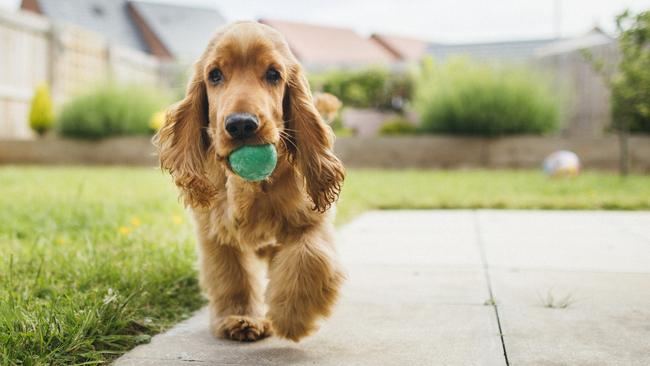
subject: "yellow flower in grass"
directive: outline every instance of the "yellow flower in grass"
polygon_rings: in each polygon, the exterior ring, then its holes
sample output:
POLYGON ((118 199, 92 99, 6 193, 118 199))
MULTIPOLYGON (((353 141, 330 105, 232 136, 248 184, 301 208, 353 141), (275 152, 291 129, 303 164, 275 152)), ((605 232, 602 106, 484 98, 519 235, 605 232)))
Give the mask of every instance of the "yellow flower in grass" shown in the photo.
POLYGON ((66 242, 66 238, 64 236, 60 235, 56 237, 55 242, 56 244, 61 245, 65 244, 66 242))
POLYGON ((139 218, 137 217, 133 217, 131 220, 131 225, 135 227, 137 227, 141 225, 141 222, 139 218))
POLYGON ((173 215, 172 219, 174 224, 180 225, 183 221, 182 217, 179 215, 173 215))
POLYGON ((121 226, 120 228, 119 226, 118 232, 122 235, 127 235, 131 233, 132 229, 129 227, 125 226, 121 226))

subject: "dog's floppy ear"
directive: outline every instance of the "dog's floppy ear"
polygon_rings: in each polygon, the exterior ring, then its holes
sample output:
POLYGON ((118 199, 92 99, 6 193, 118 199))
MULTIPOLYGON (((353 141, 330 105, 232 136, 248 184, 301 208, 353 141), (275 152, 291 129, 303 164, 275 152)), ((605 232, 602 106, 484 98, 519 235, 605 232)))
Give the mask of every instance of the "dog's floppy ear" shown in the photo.
POLYGON ((338 198, 344 177, 344 168, 341 162, 333 153, 334 136, 330 127, 325 124, 314 105, 308 82, 300 65, 296 63, 290 67, 283 103, 284 120, 293 143, 288 144, 290 157, 297 166, 305 180, 307 191, 314 204, 314 210, 325 212, 338 198))
POLYGON ((192 206, 208 206, 215 193, 215 187, 207 180, 204 163, 210 143, 207 133, 207 127, 209 122, 208 113, 208 104, 205 84, 203 80, 201 62, 195 65, 194 74, 187 88, 185 98, 168 109, 165 122, 163 126, 154 137, 153 141, 158 150, 161 168, 168 170, 171 174, 176 185, 180 188, 184 204, 192 206))

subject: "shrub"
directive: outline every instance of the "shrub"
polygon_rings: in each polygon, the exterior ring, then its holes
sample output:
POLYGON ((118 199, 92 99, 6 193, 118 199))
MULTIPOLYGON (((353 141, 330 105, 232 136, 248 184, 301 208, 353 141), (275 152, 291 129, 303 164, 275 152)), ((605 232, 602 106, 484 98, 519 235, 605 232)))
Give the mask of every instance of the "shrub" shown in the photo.
POLYGON ((515 66, 501 67, 484 64, 476 64, 462 58, 453 58, 441 66, 428 59, 424 60, 418 72, 415 90, 415 107, 421 117, 421 125, 424 132, 490 136, 527 133, 538 134, 554 132, 559 128, 560 104, 557 95, 545 79, 524 68, 515 66))
POLYGON ((90 92, 73 99, 64 106, 58 120, 58 129, 62 135, 71 137, 95 139, 121 135, 143 135, 150 134, 152 130, 149 124, 153 115, 167 104, 168 100, 156 90, 145 87, 129 85, 105 84, 90 92))
POLYGON ((412 82, 408 74, 391 72, 387 69, 379 67, 369 67, 355 70, 336 70, 317 75, 311 77, 311 84, 314 89, 333 94, 339 98, 346 107, 389 109, 400 110, 403 106, 403 102, 410 98, 412 89, 412 82))
POLYGON ((416 134, 418 131, 416 127, 411 123, 402 117, 396 117, 385 122, 381 127, 379 131, 379 135, 409 135, 416 134))
POLYGON ((41 136, 51 128, 54 122, 54 115, 52 106, 52 102, 48 86, 43 84, 38 86, 32 99, 29 117, 29 122, 30 126, 37 134, 41 136))

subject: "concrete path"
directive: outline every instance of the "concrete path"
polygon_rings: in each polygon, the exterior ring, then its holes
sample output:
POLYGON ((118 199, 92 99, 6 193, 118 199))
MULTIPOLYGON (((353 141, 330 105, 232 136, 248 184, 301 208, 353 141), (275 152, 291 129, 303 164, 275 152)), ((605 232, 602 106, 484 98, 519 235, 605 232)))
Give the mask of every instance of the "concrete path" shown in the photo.
POLYGON ((439 211, 389 211, 368 213, 340 230, 339 250, 349 274, 343 297, 333 316, 317 334, 297 344, 273 338, 252 345, 214 339, 209 335, 205 310, 166 333, 155 337, 150 344, 138 347, 117 361, 117 365, 460 365, 650 365, 650 212, 439 211))

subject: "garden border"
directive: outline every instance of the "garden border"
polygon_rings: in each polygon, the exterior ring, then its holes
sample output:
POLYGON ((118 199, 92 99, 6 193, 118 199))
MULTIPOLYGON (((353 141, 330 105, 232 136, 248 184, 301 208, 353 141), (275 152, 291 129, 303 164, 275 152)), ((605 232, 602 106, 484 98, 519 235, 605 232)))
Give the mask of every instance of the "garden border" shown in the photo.
MULTIPOLYGON (((341 138, 336 141, 336 153, 348 167, 383 168, 539 168, 544 157, 556 150, 566 149, 578 153, 585 169, 617 170, 619 155, 618 139, 614 136, 592 139, 582 139, 558 137, 519 136, 495 138, 436 136, 404 136, 406 137, 341 138)), ((0 164, 9 165, 38 164, 45 165, 114 165, 157 166, 157 160, 149 137, 121 137, 94 141, 50 138, 35 140, 0 140, 0 164)), ((650 136, 635 136, 630 138, 630 163, 633 172, 650 173, 650 136)))

